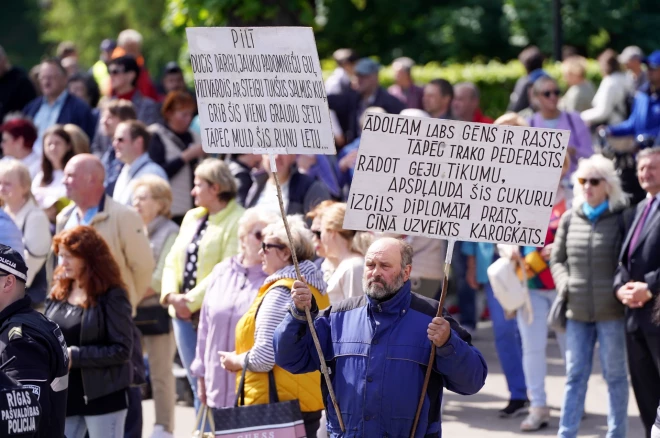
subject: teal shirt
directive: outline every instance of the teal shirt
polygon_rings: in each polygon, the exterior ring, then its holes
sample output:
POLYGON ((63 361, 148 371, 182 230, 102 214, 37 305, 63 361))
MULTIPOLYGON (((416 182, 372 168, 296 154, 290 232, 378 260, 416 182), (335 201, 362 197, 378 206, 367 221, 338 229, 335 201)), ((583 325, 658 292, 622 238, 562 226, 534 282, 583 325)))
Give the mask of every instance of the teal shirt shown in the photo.
POLYGON ((484 285, 489 283, 487 272, 488 267, 495 261, 495 245, 491 243, 477 242, 461 242, 461 251, 464 256, 475 256, 476 260, 476 277, 478 283, 484 285))

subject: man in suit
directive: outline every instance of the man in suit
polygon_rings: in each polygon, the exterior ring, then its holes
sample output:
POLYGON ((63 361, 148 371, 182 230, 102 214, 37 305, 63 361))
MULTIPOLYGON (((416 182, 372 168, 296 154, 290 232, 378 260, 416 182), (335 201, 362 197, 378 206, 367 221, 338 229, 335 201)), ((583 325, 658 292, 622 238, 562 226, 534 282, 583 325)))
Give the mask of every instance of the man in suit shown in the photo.
POLYGON ((646 199, 637 205, 635 217, 630 226, 619 256, 619 265, 614 281, 615 295, 626 307, 627 352, 632 384, 642 420, 646 430, 646 437, 650 436, 660 398, 660 327, 653 322, 653 299, 660 294, 660 146, 641 151, 637 156, 638 176, 640 184, 647 194, 646 199))

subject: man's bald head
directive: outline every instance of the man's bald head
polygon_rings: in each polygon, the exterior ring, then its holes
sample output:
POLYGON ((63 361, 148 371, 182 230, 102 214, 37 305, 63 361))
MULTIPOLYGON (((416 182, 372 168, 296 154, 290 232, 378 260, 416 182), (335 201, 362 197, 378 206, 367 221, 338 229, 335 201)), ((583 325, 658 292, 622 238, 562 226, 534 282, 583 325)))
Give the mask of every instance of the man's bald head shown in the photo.
POLYGON ((395 295, 398 291, 409 278, 412 265, 412 257, 413 251, 411 246, 403 240, 388 237, 376 240, 369 248, 365 257, 365 270, 363 280, 363 287, 366 294, 375 299, 383 300, 395 295))
POLYGON ((64 182, 67 192, 67 197, 73 201, 79 206, 87 207, 88 204, 94 205, 100 201, 100 197, 104 190, 105 169, 99 158, 91 154, 78 154, 71 158, 65 167, 64 172, 64 182))

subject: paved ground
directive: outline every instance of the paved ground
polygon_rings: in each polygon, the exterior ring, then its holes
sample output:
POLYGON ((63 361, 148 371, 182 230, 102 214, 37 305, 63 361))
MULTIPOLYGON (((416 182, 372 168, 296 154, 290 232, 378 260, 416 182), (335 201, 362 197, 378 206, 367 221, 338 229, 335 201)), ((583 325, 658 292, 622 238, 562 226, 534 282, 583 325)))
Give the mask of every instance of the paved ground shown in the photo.
MULTIPOLYGON (((548 402, 553 409, 550 427, 544 430, 530 434, 522 434, 518 429, 521 418, 500 420, 495 412, 506 404, 508 397, 505 380, 496 357, 491 329, 489 323, 480 324, 475 344, 483 353, 489 365, 489 375, 485 386, 480 393, 474 396, 464 397, 452 393, 448 393, 443 415, 443 436, 448 437, 473 438, 495 438, 528 435, 539 437, 551 437, 556 436, 559 414, 565 381, 563 368, 556 343, 551 342, 548 353, 548 376, 546 383, 548 402)), ((606 433, 607 413, 607 387, 602 377, 596 356, 592 375, 586 401, 587 416, 582 422, 579 436, 589 438, 604 437, 606 433)), ((195 422, 193 409, 177 405, 175 437, 189 438, 195 422)), ((628 410, 629 416, 629 424, 628 437, 643 437, 643 432, 636 404, 631 390, 628 410)), ((143 402, 144 414, 144 438, 150 438, 153 421, 153 402, 151 400, 143 402)))

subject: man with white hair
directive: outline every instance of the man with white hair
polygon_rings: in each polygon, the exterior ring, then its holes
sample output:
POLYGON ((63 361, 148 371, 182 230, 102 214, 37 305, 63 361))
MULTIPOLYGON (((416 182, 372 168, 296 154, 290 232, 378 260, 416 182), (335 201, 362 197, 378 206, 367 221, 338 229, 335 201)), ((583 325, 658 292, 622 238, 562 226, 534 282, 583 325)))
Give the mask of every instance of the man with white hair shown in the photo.
MULTIPOLYGON (((330 437, 410 436, 433 343, 436 348, 435 359, 415 437, 436 436, 441 434, 440 410, 443 388, 465 395, 476 393, 484 386, 487 373, 487 365, 481 353, 470 344, 471 337, 445 311, 443 317, 436 317, 439 302, 412 293, 409 278, 412 266, 412 248, 404 241, 392 238, 383 238, 373 243, 366 254, 363 287, 366 295, 351 298, 321 312, 307 285, 299 281, 294 282, 291 294, 292 304, 286 317, 276 330, 274 338, 275 360, 277 365, 296 375, 320 370, 320 362, 305 317, 305 308, 309 308, 315 320, 314 325, 330 371, 337 400, 345 426, 345 433, 341 432, 336 411, 327 396, 324 401, 327 409, 328 429, 330 437)), ((323 392, 327 395, 327 389, 322 381, 323 392)))
POLYGON ((28 103, 36 97, 36 93, 34 87, 27 74, 23 69, 12 65, 2 46, 0 46, 0 124, 8 113, 21 111, 28 103))
POLYGON ((644 53, 638 46, 627 46, 618 57, 618 62, 626 67, 626 77, 628 85, 628 93, 632 95, 644 85, 648 79, 647 74, 643 67, 644 53))
POLYGON ((133 29, 126 29, 119 33, 117 40, 117 48, 113 51, 112 59, 126 55, 133 57, 140 68, 140 73, 137 78, 136 87, 141 94, 156 101, 160 101, 161 97, 158 92, 153 82, 147 69, 144 57, 142 53, 143 41, 142 35, 137 31, 133 29))
POLYGON ((422 87, 416 85, 413 81, 411 71, 414 66, 414 62, 411 58, 405 57, 394 59, 392 66, 394 73, 395 83, 389 87, 387 91, 392 95, 402 101, 408 109, 423 109, 423 104, 422 100, 424 91, 422 87))

